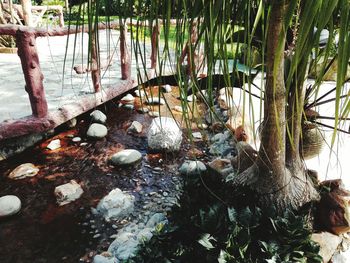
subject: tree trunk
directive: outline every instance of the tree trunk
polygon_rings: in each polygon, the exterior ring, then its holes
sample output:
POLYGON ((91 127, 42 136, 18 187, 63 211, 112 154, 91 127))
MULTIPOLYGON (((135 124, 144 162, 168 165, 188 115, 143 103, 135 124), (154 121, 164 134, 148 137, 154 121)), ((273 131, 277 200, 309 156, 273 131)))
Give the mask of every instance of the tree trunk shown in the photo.
MULTIPOLYGON (((258 204, 263 207, 270 207, 272 204, 281 213, 288 208, 296 209, 308 202, 319 197, 311 182, 306 176, 306 172, 300 157, 299 149, 301 113, 296 113, 295 120, 296 125, 292 126, 294 136, 293 147, 286 148, 286 127, 287 122, 286 115, 286 91, 284 81, 284 49, 278 47, 284 47, 286 33, 283 28, 283 20, 289 1, 272 1, 271 15, 267 35, 267 75, 264 105, 264 120, 261 135, 261 145, 259 151, 257 160, 251 167, 244 171, 235 178, 233 182, 234 186, 248 186, 256 195, 258 204)), ((294 105, 287 105, 295 113, 294 105)))
POLYGON ((32 27, 33 26, 33 22, 31 9, 32 7, 31 0, 21 0, 21 3, 23 11, 25 25, 28 26, 32 27))
POLYGON ((127 46, 126 42, 127 32, 126 24, 122 23, 120 25, 120 48, 121 68, 121 75, 122 75, 121 79, 124 80, 131 78, 131 66, 130 57, 127 46))

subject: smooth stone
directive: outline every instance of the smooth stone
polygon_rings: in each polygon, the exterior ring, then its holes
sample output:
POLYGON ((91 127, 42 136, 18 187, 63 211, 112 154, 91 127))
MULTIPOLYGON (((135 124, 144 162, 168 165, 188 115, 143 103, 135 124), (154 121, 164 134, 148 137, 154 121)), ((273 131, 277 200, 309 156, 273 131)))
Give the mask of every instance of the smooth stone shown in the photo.
POLYGON ((61 146, 60 139, 54 139, 56 140, 53 140, 45 147, 50 150, 55 150, 60 148, 61 146))
POLYGON ((102 124, 106 123, 107 119, 107 116, 102 112, 98 110, 94 110, 90 115, 92 122, 96 123, 100 123, 102 124))
POLYGON ((136 99, 130 94, 128 94, 122 98, 121 101, 128 102, 134 101, 136 99))
POLYGON ((204 123, 199 123, 197 127, 200 129, 203 129, 204 130, 208 128, 208 125, 204 123))
POLYGON ((87 136, 93 138, 99 139, 104 138, 107 134, 108 132, 107 127, 101 124, 96 123, 92 123, 87 132, 87 136))
POLYGON ((5 217, 13 215, 19 212, 21 208, 21 203, 20 199, 16 196, 12 195, 8 195, 0 197, 0 218, 3 217, 5 217))
POLYGON ((205 165, 203 162, 199 161, 185 161, 181 166, 179 169, 179 172, 184 175, 199 175, 207 170, 205 165))
POLYGON ((135 90, 135 94, 137 97, 141 97, 141 98, 146 96, 146 92, 144 90, 140 89, 139 90, 135 90))
POLYGON ((196 101, 196 97, 193 93, 192 95, 187 96, 187 102, 191 102, 196 101))
POLYGON ((337 248, 341 242, 342 238, 336 235, 332 234, 328 232, 323 232, 319 233, 316 233, 312 234, 311 239, 320 245, 320 248, 319 255, 322 256, 323 260, 324 263, 328 263, 331 259, 333 255, 337 250, 337 248))
POLYGON ((14 180, 23 179, 27 177, 33 177, 39 172, 39 168, 37 168, 34 164, 30 163, 25 163, 18 166, 9 174, 8 178, 14 180))
POLYGON ((150 115, 148 116, 155 117, 159 117, 160 115, 158 111, 151 111, 147 113, 150 115))
POLYGON ((152 105, 163 105, 165 104, 165 100, 163 98, 155 97, 148 97, 148 99, 146 101, 147 104, 152 105))
POLYGON ((84 192, 80 185, 74 180, 69 181, 71 182, 56 187, 54 191, 57 201, 60 207, 61 206, 68 204, 80 198, 80 197, 83 193, 84 192))
POLYGON ((72 142, 80 142, 82 139, 79 137, 74 137, 72 140, 72 142))
POLYGON ((166 93, 170 93, 172 90, 171 86, 168 84, 165 85, 161 87, 162 92, 166 93))
POLYGON ((111 220, 112 219, 121 219, 127 216, 133 212, 134 208, 134 204, 135 198, 134 196, 122 191, 118 188, 115 188, 106 196, 102 199, 100 201, 96 209, 101 214, 102 214, 107 222, 111 220))
POLYGON ((131 165, 135 163, 140 161, 142 159, 142 155, 139 151, 132 149, 126 149, 119 152, 118 152, 111 157, 111 161, 114 165, 119 166, 127 165, 131 165))
POLYGON ((143 128, 142 124, 141 123, 137 121, 133 121, 131 125, 130 126, 127 131, 133 133, 141 133, 143 128))
POLYGON ((177 123, 173 118, 165 117, 158 117, 152 121, 152 122, 147 135, 148 145, 151 150, 160 151, 167 151, 169 152, 178 151, 180 148, 182 140, 182 132, 177 123))

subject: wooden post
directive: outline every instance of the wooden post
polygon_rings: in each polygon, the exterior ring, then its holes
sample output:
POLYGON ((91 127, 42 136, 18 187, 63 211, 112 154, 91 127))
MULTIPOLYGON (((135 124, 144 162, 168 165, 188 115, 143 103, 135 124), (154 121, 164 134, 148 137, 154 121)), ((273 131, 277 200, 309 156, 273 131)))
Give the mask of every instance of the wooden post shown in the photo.
POLYGON ((32 10, 31 12, 32 8, 31 0, 21 0, 21 3, 23 11, 24 21, 26 26, 28 26, 33 27, 32 10))
POLYGON ((40 68, 39 59, 36 48, 36 42, 35 31, 31 29, 23 29, 19 28, 16 35, 18 50, 18 54, 21 60, 22 68, 25 79, 26 84, 25 89, 28 93, 31 105, 32 111, 33 116, 41 118, 47 116, 48 108, 45 96, 44 88, 43 83, 43 75, 40 68))
POLYGON ((120 46, 121 66, 121 75, 122 75, 121 79, 124 80, 131 78, 131 67, 130 56, 128 52, 126 41, 127 29, 126 25, 122 23, 120 23, 120 46))
POLYGON ((101 89, 101 84, 100 67, 100 63, 97 45, 96 39, 97 41, 97 34, 94 29, 92 32, 92 35, 89 37, 92 37, 91 44, 91 75, 95 92, 99 92, 101 89))
POLYGON ((158 44, 159 42, 159 28, 157 23, 155 23, 152 28, 151 47, 152 45, 151 52, 151 58, 150 56, 151 62, 151 69, 156 69, 157 63, 158 44))

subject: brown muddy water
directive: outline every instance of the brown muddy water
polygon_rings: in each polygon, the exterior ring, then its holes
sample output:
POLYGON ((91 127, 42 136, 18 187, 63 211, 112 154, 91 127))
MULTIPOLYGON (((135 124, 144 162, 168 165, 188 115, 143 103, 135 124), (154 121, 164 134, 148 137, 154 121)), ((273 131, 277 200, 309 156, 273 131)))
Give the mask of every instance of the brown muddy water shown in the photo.
MULTIPOLYGON (((179 153, 169 154, 148 154, 146 132, 152 120, 148 114, 142 114, 135 111, 117 107, 119 101, 115 100, 99 108, 108 116, 108 136, 102 140, 96 141, 87 140, 85 134, 90 121, 88 113, 79 117, 77 126, 72 129, 63 128, 55 136, 16 156, 0 163, 0 196, 11 194, 19 197, 22 202, 22 208, 19 214, 0 220, 0 263, 6 263, 29 262, 33 263, 46 262, 90 262, 95 253, 107 250, 109 245, 113 240, 108 237, 116 232, 117 224, 113 225, 92 214, 91 208, 96 206, 99 200, 115 187, 131 191, 138 201, 143 198, 141 194, 162 189, 170 189, 174 183, 173 178, 178 176, 177 169, 190 150, 197 147, 185 143, 179 153), (83 186, 84 192, 81 198, 67 205, 59 207, 56 202, 54 191, 55 187, 68 182, 73 179, 83 186), (116 168, 109 164, 108 160, 113 153, 125 148, 138 149, 143 155, 143 160, 136 167, 124 168, 116 168), (7 178, 8 174, 20 164, 29 162, 40 168, 39 174, 32 178, 19 180, 11 180, 7 178), (126 130, 130 123, 135 120, 139 121, 144 127, 142 134, 132 135, 128 134, 126 130), (60 139, 62 147, 53 151, 47 150, 46 146, 53 139, 60 139), (72 142, 72 136, 80 136, 83 142, 87 142, 85 146, 72 142), (158 175, 152 175, 150 171, 151 167, 160 167, 163 171, 158 175)), ((169 98, 171 105, 180 103, 175 99, 176 95, 171 94, 169 98)), ((198 153, 202 152, 203 145, 198 145, 198 153)), ((175 113, 177 117, 181 118, 181 114, 175 113)))

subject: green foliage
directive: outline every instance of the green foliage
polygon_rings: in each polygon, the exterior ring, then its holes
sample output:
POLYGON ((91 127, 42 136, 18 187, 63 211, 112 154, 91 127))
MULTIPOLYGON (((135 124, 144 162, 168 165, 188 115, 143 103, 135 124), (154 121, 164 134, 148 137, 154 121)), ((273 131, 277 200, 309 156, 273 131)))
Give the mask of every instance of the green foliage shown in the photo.
POLYGON ((153 238, 148 243, 144 244, 138 255, 128 262, 214 262, 225 263, 284 262, 322 262, 322 258, 318 255, 319 247, 310 239, 311 233, 306 214, 297 214, 287 210, 283 216, 278 216, 273 212, 267 213, 256 207, 245 206, 240 208, 226 205, 220 199, 226 200, 230 192, 226 190, 226 185, 212 175, 206 175, 202 177, 187 176, 185 183, 184 192, 180 202, 180 206, 172 211, 169 224, 159 227, 153 238), (220 191, 210 194, 207 189, 209 184, 212 189, 220 189, 220 191))

